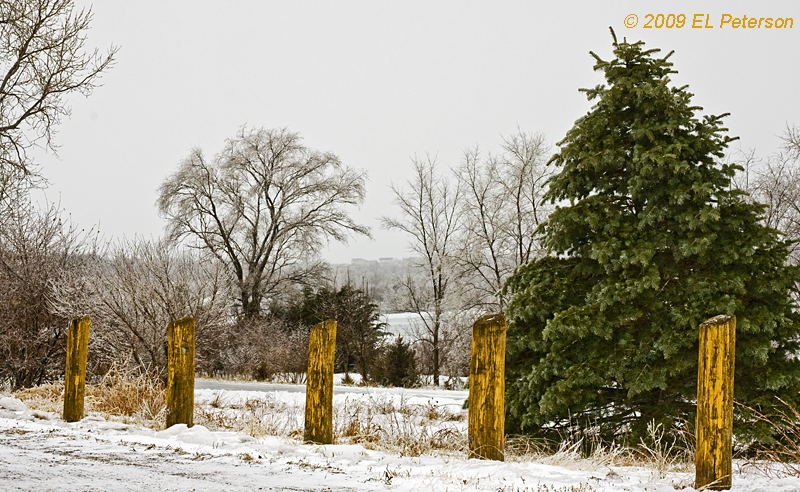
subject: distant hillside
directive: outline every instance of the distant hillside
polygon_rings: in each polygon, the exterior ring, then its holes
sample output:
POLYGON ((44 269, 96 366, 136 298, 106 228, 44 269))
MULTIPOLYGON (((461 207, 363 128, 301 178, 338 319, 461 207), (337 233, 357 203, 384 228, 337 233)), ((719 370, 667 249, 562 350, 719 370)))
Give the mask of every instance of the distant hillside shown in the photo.
POLYGON ((342 285, 350 282, 354 287, 363 289, 371 294, 379 306, 382 313, 395 313, 411 310, 405 299, 405 295, 399 280, 407 276, 410 270, 414 268, 416 258, 411 257, 407 258, 381 258, 377 260, 370 260, 355 258, 348 264, 331 264, 335 285, 342 285))

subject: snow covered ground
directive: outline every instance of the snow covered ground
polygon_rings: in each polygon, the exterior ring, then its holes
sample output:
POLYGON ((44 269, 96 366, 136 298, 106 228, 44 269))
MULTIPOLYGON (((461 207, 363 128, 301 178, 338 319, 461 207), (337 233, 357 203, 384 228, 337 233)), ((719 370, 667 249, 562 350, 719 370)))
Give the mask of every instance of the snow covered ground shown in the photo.
MULTIPOLYGON (((30 409, 12 397, 0 398, 0 491, 119 491, 148 490, 171 491, 256 491, 457 491, 528 492, 657 491, 691 490, 692 473, 661 473, 652 466, 615 466, 578 459, 554 464, 532 461, 489 462, 451 454, 413 456, 373 449, 360 444, 306 445, 291 437, 253 437, 237 432, 213 432, 200 425, 187 429, 183 424, 161 431, 90 416, 77 423, 64 423, 59 416, 30 409)), ((195 401, 225 412, 237 403, 262 397, 294 404, 304 398, 303 392, 292 386, 198 380, 195 401)), ((459 412, 467 391, 413 390, 337 387, 334 406, 370 399, 401 400, 459 412)), ((744 492, 779 492, 800 491, 800 477, 770 477, 737 462, 733 490, 744 492)), ((282 415, 290 421, 298 418, 297 414, 282 415)), ((451 425, 467 426, 462 419, 451 425)))

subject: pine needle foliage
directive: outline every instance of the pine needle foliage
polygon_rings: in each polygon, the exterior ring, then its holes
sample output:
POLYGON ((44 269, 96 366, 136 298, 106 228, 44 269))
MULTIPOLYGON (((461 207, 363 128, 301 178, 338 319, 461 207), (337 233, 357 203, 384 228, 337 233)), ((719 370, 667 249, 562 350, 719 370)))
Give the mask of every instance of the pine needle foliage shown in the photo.
MULTIPOLYGON (((737 315, 735 399, 761 411, 774 405, 779 397, 797 404, 800 364, 797 359, 800 318, 791 297, 799 269, 785 265, 788 243, 774 230, 759 224, 764 205, 748 203, 730 181, 739 166, 719 162, 731 140, 722 124, 723 115, 698 117, 703 108, 692 106, 688 88, 671 86, 672 62, 640 43, 617 42, 614 38, 612 62, 595 55, 595 70, 604 73, 606 84, 582 90, 595 105, 568 132, 550 162, 560 170, 551 180, 545 199, 559 205, 539 231, 551 255, 520 267, 504 287, 510 293, 507 366, 507 433, 545 434, 579 426, 600 431, 606 438, 617 439, 625 435, 636 443, 652 422, 671 428, 681 422, 694 422, 697 376, 699 324, 717 314, 737 315)), ((770 441, 770 429, 747 422, 748 415, 741 411, 735 432, 741 437, 770 441)))
POLYGON ((417 386, 419 381, 419 375, 417 370, 416 361, 413 348, 399 336, 392 343, 388 344, 375 372, 376 380, 381 384, 387 386, 410 388, 417 386))

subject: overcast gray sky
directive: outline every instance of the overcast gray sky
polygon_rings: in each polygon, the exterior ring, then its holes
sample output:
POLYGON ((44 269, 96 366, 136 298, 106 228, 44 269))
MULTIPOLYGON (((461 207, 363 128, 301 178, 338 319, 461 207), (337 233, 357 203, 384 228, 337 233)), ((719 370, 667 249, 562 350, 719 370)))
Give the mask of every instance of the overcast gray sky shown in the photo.
POLYGON ((98 226, 105 238, 161 235, 164 223, 155 208, 157 186, 195 146, 213 156, 241 125, 272 128, 285 127, 301 133, 309 147, 333 152, 351 166, 368 170, 367 201, 353 216, 373 228, 374 240, 360 238, 345 245, 332 244, 324 256, 331 262, 348 262, 355 257, 369 258, 410 256, 405 236, 380 230, 379 216, 394 214, 389 183, 402 184, 409 176, 411 156, 431 153, 444 166, 458 166, 464 147, 478 145, 485 151, 497 151, 502 136, 519 129, 544 133, 553 145, 591 107, 579 89, 603 82, 588 51, 611 59, 610 26, 629 41, 642 39, 650 47, 674 52, 675 84, 687 84, 705 114, 732 113, 725 120, 731 134, 742 138, 734 147, 755 148, 762 156, 777 151, 785 125, 800 124, 799 85, 800 29, 732 28, 733 18, 792 18, 800 22, 798 3, 787 1, 666 2, 400 1, 96 1, 75 3, 93 7, 94 17, 88 43, 105 50, 112 43, 121 47, 116 64, 90 98, 71 97, 72 117, 63 121, 56 136, 60 156, 37 155, 49 184, 47 199, 59 202, 80 227, 98 226), (684 28, 643 28, 649 14, 685 14, 684 28), (711 28, 691 29, 694 14, 708 14, 711 28), (630 13, 638 17, 638 26, 628 29, 623 22, 630 13), (720 28, 723 14, 730 14, 731 22, 720 28))

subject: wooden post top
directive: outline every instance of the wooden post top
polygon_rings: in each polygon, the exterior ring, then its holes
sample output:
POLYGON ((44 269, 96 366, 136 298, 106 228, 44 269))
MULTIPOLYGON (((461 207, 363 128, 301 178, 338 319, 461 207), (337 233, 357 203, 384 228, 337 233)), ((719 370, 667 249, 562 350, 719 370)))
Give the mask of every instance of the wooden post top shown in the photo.
POLYGON ((728 323, 735 319, 734 315, 723 314, 725 315, 718 315, 711 318, 700 324, 701 327, 711 325, 716 325, 728 323))
POLYGON ((497 314, 485 315, 474 322, 473 327, 475 329, 499 331, 503 331, 506 330, 506 318, 503 313, 497 314))

